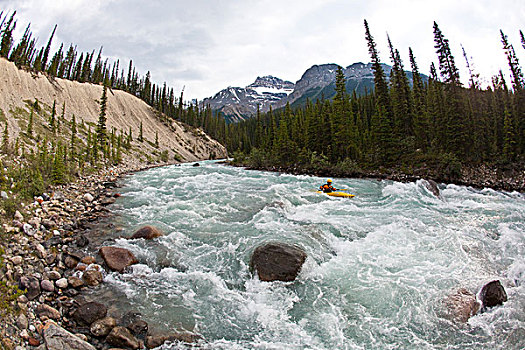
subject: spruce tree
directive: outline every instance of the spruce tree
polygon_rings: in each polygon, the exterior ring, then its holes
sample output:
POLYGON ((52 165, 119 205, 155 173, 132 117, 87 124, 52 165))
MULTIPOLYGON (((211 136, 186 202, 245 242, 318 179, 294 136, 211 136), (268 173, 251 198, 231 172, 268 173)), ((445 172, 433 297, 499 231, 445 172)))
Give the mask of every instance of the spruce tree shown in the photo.
POLYGON ((139 142, 143 142, 144 141, 143 136, 143 126, 142 121, 141 121, 139 129, 139 135, 138 140, 139 142))
POLYGON ((28 136, 32 137, 33 135, 33 114, 34 116, 33 108, 31 108, 28 124, 26 132, 28 136))
POLYGON ((57 25, 56 24, 49 39, 45 49, 42 57, 41 68, 42 71, 46 71, 46 67, 49 54, 51 46, 52 41, 57 27, 57 25))
POLYGON ((53 102, 52 110, 50 118, 49 123, 50 128, 53 133, 56 133, 56 101, 53 102))
POLYGON ((107 117, 106 119, 107 99, 107 87, 104 83, 103 89, 102 96, 100 100, 100 110, 99 117, 96 130, 97 140, 97 145, 94 149, 99 149, 104 151, 107 137, 106 132, 106 125, 107 117))

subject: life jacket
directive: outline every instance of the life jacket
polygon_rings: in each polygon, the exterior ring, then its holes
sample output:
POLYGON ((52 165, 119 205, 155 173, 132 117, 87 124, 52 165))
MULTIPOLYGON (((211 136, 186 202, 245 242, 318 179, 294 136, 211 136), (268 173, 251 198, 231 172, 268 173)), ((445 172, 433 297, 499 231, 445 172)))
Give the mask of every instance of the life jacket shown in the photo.
POLYGON ((326 193, 327 193, 337 190, 334 187, 328 184, 323 184, 325 185, 320 186, 320 190, 326 193))

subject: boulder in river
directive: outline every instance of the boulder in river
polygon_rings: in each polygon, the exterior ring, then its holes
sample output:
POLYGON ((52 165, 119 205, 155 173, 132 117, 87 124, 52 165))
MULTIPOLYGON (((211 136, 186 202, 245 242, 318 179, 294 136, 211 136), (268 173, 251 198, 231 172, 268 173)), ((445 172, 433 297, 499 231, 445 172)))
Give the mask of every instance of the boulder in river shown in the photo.
POLYGON ((507 301, 507 295, 503 286, 499 280, 494 280, 483 286, 480 292, 479 297, 483 305, 483 308, 491 307, 495 306, 500 305, 507 301))
POLYGON ((441 194, 438 185, 435 181, 431 180, 423 180, 423 183, 425 187, 437 197, 441 199, 441 194))
POLYGON ((470 317, 474 315, 479 311, 480 305, 473 293, 464 288, 459 288, 455 293, 448 296, 444 301, 444 303, 448 310, 448 316, 453 320, 460 322, 467 322, 470 317))
POLYGON ((139 229, 132 235, 130 239, 140 239, 140 238, 148 240, 160 237, 163 235, 161 231, 155 227, 147 225, 139 229))
POLYGON ((100 254, 109 268, 114 271, 123 272, 127 267, 132 265, 138 263, 138 261, 131 251, 123 248, 106 246, 100 248, 99 251, 100 254))
POLYGON ((294 281, 307 257, 305 252, 298 247, 280 243, 270 243, 256 248, 253 254, 250 263, 251 270, 256 270, 261 281, 294 281))

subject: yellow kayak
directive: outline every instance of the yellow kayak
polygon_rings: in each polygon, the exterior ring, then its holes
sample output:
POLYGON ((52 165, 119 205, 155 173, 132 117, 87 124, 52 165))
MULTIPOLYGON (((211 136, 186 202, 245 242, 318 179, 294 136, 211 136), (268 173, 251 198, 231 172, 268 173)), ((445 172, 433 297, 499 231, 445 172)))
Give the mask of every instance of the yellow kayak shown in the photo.
POLYGON ((339 197, 350 198, 355 196, 356 195, 344 192, 328 192, 326 193, 322 191, 315 191, 318 193, 325 194, 329 196, 339 197))

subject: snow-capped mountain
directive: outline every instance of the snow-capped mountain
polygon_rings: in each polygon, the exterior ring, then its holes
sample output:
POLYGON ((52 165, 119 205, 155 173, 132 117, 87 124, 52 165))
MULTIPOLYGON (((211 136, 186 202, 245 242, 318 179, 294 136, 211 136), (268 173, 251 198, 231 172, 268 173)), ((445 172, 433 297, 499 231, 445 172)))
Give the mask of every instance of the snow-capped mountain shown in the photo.
POLYGON ((271 76, 259 77, 251 84, 243 88, 239 87, 229 87, 222 90, 212 97, 204 99, 203 103, 215 110, 221 111, 226 118, 230 121, 238 121, 255 115, 258 105, 262 113, 268 111, 270 106, 285 98, 294 91, 294 83, 271 76))
MULTIPOLYGON (((282 108, 288 103, 293 106, 303 105, 308 99, 312 101, 319 99, 331 99, 335 94, 335 78, 338 66, 337 64, 324 64, 313 66, 305 71, 301 78, 294 84, 272 76, 258 77, 255 82, 244 88, 230 87, 221 91, 214 96, 204 100, 205 105, 209 104, 212 109, 220 111, 230 121, 237 121, 255 116, 258 104, 262 113, 268 111, 270 106, 274 109, 282 108)), ((346 80, 346 89, 349 94, 355 92, 358 96, 374 90, 374 77, 371 63, 366 64, 359 62, 348 66, 343 70, 346 80)), ((387 80, 390 76, 391 66, 382 64, 387 80)), ((407 71, 406 73, 410 83, 412 83, 412 73, 407 71)), ((426 76, 421 77, 425 80, 426 76)))

